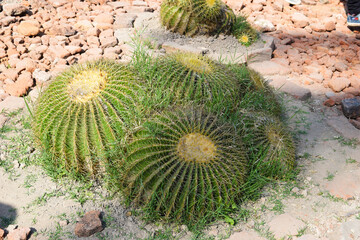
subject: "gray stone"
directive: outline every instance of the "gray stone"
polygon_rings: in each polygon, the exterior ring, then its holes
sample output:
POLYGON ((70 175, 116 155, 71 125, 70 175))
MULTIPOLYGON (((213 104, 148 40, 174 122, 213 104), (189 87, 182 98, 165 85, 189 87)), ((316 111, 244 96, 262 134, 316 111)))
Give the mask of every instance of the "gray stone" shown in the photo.
POLYGON ((278 75, 276 74, 283 75, 290 74, 291 70, 290 68, 274 62, 272 61, 262 61, 264 62, 260 62, 250 63, 248 67, 258 72, 262 75, 278 75))
POLYGON ((28 8, 19 3, 8 3, 3 5, 3 10, 7 16, 20 16, 24 15, 28 12, 28 8))
POLYGON ((333 129, 344 137, 350 139, 354 139, 358 140, 359 143, 360 141, 360 137, 359 130, 357 129, 350 123, 349 122, 347 118, 343 116, 339 116, 337 117, 333 117, 327 120, 327 122, 333 129))
POLYGON ((267 48, 262 48, 254 50, 249 52, 247 56, 247 61, 252 63, 257 62, 259 62, 270 61, 272 57, 273 49, 269 47, 265 47, 267 48))
POLYGON ((310 90, 306 88, 300 86, 294 83, 287 80, 282 79, 278 80, 274 79, 274 80, 270 82, 270 85, 282 92, 284 92, 294 97, 295 98, 303 101, 309 99, 311 96, 312 95, 310 90))
POLYGON ((17 110, 17 109, 21 109, 25 107, 25 103, 23 98, 22 97, 8 96, 4 101, 0 102, 0 112, 5 111, 11 112, 17 110))
POLYGON ((360 220, 356 219, 349 221, 342 224, 341 227, 341 240, 347 240, 360 239, 360 220))
POLYGON ((123 13, 125 14, 117 15, 115 17, 115 21, 113 25, 114 27, 114 29, 125 28, 132 28, 134 27, 134 23, 137 17, 137 15, 135 14, 123 13))
POLYGON ((114 31, 114 35, 118 40, 119 44, 130 43, 131 41, 131 35, 132 33, 131 29, 127 28, 121 28, 123 29, 118 29, 114 31))
POLYGON ((44 83, 50 80, 51 78, 51 74, 47 72, 43 71, 42 71, 39 69, 35 69, 32 75, 33 77, 36 81, 36 82, 40 83, 44 83))
POLYGON ((204 54, 204 51, 207 51, 202 48, 199 48, 188 45, 181 45, 177 43, 173 42, 166 42, 162 44, 162 48, 166 50, 166 53, 170 53, 179 51, 188 52, 199 54, 204 54))
POLYGON ((346 117, 355 119, 358 117, 360 117, 360 100, 357 98, 351 98, 349 99, 343 99, 341 103, 342 109, 343 112, 346 117))

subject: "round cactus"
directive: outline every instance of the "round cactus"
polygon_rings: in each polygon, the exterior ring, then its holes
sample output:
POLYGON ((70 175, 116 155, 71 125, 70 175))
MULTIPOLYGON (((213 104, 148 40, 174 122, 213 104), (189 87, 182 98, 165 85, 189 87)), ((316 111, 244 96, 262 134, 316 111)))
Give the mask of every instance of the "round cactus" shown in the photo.
POLYGON ((167 0, 162 3, 160 13, 161 23, 170 31, 179 33, 183 35, 192 36, 198 33, 203 34, 217 34, 221 32, 226 33, 230 32, 233 24, 235 23, 236 19, 235 15, 231 9, 220 0, 167 0))
POLYGON ((164 216, 171 219, 193 220, 221 207, 229 207, 234 203, 239 201, 241 195, 239 190, 244 182, 247 174, 247 157, 241 141, 232 126, 220 122, 216 117, 201 110, 191 110, 162 113, 153 120, 147 123, 131 144, 129 148, 129 154, 126 160, 124 190, 129 202, 137 204, 152 210, 160 216, 164 216))
POLYGON ((187 10, 188 6, 179 3, 175 4, 170 1, 164 1, 161 6, 160 16, 162 25, 172 32, 176 32, 183 35, 192 36, 196 34, 199 31, 198 24, 196 21, 195 16, 191 11, 187 10))
POLYGON ((127 67, 106 61, 98 61, 81 65, 76 65, 58 76, 53 80, 37 101, 34 118, 34 133, 44 147, 54 155, 57 162, 68 170, 73 172, 94 175, 105 168, 104 160, 108 152, 124 134, 124 127, 128 126, 133 117, 138 94, 140 89, 136 84, 136 77, 127 67))
POLYGON ((293 140, 289 132, 281 121, 276 118, 259 112, 248 112, 243 114, 241 118, 243 126, 242 127, 245 131, 245 135, 244 140, 247 144, 247 148, 252 150, 256 159, 254 164, 259 164, 259 168, 266 176, 278 178, 284 176, 295 167, 295 149, 293 140))
POLYGON ((156 97, 156 99, 164 99, 170 102, 175 102, 194 101, 203 103, 224 102, 229 102, 236 103, 238 96, 238 85, 235 76, 226 68, 222 65, 215 62, 204 56, 191 53, 175 53, 159 58, 156 64, 157 76, 150 80, 151 84, 150 90, 153 90, 154 94, 161 95, 156 97))

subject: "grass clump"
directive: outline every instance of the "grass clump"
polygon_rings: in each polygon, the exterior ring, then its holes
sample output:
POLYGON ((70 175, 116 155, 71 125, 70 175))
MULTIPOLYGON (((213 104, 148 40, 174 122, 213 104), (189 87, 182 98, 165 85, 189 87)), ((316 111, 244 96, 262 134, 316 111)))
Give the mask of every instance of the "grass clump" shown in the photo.
POLYGON ((36 103, 33 122, 35 135, 42 147, 53 156, 53 165, 63 168, 70 172, 74 172, 84 175, 88 174, 94 176, 106 169, 108 152, 124 137, 126 130, 134 120, 138 95, 141 91, 136 82, 136 76, 128 67, 107 61, 98 61, 74 66, 55 78, 41 95, 36 103))

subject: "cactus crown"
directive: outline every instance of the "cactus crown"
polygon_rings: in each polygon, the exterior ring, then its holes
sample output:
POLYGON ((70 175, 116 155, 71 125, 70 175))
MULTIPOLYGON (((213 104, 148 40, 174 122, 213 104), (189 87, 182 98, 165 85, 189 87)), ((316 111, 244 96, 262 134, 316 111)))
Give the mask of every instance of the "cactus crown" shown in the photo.
POLYGON ((68 87, 68 94, 72 100, 79 103, 83 103, 87 102, 95 97, 97 97, 100 93, 105 87, 107 80, 107 74, 99 69, 94 70, 88 70, 82 71, 76 74, 73 78, 69 80, 68 87))
POLYGON ((180 158, 185 161, 190 162, 194 161, 200 163, 207 163, 215 159, 217 152, 217 148, 212 140, 208 137, 199 133, 189 133, 181 138, 178 143, 177 148, 177 152, 180 158))

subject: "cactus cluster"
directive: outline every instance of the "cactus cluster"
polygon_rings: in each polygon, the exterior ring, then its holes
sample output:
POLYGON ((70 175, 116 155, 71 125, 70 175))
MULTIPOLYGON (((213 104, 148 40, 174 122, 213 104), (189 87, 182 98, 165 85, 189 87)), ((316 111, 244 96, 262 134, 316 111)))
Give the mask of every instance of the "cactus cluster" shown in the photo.
MULTIPOLYGON (((34 117, 34 132, 42 147, 53 156, 53 161, 68 171, 95 177, 107 174, 120 188, 127 202, 151 211, 154 217, 183 221, 195 221, 221 209, 228 212, 243 199, 244 189, 255 181, 251 177, 254 173, 261 174, 267 178, 281 178, 294 168, 295 162, 294 144, 288 132, 280 120, 281 107, 271 89, 258 74, 245 67, 224 65, 199 55, 187 53, 175 53, 146 61, 139 60, 142 64, 135 64, 128 66, 103 60, 74 66, 54 79, 37 101, 34 117), (119 145, 121 150, 121 159, 112 153, 119 150, 119 145)), ((222 6, 220 1, 214 0, 202 1, 208 8, 202 15, 216 16, 210 8, 222 6)), ((188 6, 190 0, 168 0, 167 3, 177 3, 182 7, 188 6)), ((194 5, 195 9, 205 7, 201 5, 194 5)))
POLYGON ((183 35, 192 36, 196 34, 216 34, 221 32, 226 33, 230 33, 232 26, 236 20, 235 14, 233 12, 229 7, 220 0, 166 0, 162 3, 160 12, 161 22, 168 30, 179 33, 183 35))

